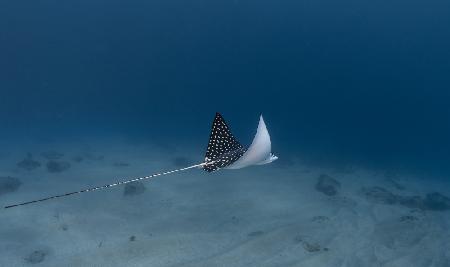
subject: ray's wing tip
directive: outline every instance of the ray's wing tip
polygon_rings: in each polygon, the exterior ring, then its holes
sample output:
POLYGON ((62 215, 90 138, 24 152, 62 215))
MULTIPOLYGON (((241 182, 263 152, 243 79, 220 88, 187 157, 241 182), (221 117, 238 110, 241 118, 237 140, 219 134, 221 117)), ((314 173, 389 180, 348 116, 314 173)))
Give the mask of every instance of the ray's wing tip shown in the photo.
POLYGON ((260 122, 264 122, 264 119, 262 113, 260 113, 260 117, 259 118, 260 122))

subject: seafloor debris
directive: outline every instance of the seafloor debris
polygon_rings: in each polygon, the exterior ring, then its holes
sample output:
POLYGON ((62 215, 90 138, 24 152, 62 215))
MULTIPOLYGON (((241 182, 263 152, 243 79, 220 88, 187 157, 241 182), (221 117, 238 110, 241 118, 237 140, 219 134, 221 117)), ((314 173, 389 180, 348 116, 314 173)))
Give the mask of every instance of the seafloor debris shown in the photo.
POLYGON ((53 151, 48 151, 41 153, 41 156, 49 160, 55 160, 60 159, 65 155, 62 153, 60 153, 56 151, 51 150, 53 151))
POLYGON ((314 217, 313 216, 311 220, 312 222, 323 223, 328 222, 330 220, 329 217, 325 216, 315 216, 314 217))
POLYGON ((419 196, 405 196, 395 195, 396 198, 398 203, 403 206, 414 209, 419 209, 423 210, 427 208, 425 208, 423 198, 419 196))
POLYGON ((304 241, 303 244, 304 249, 309 252, 317 252, 321 250, 322 249, 320 245, 316 243, 311 243, 304 241))
POLYGON ((395 195, 389 191, 381 187, 369 187, 367 188, 363 188, 362 191, 365 196, 369 201, 378 203, 387 204, 394 204, 398 202, 398 196, 395 195))
POLYGON ((145 189, 146 189, 144 184, 141 182, 137 181, 135 182, 129 183, 125 185, 123 194, 126 196, 136 195, 144 193, 145 189))
POLYGON ((311 253, 316 252, 323 251, 327 251, 330 249, 326 248, 323 248, 319 243, 308 240, 306 239, 310 239, 303 236, 297 235, 299 236, 294 237, 294 242, 297 243, 301 243, 303 247, 306 251, 311 253))
POLYGON ((318 181, 315 187, 316 190, 325 194, 329 196, 333 196, 337 194, 340 187, 340 183, 338 181, 331 177, 325 174, 323 174, 319 176, 318 181))
POLYGON ((41 163, 37 161, 33 160, 32 154, 28 152, 26 158, 19 162, 17 164, 18 167, 26 170, 29 171, 33 170, 41 166, 41 163))
POLYGON ((64 231, 67 231, 69 228, 67 224, 64 223, 60 225, 60 229, 64 231))
POLYGON ((437 192, 429 193, 425 197, 417 196, 403 196, 394 194, 387 190, 381 187, 370 187, 366 188, 363 188, 362 191, 368 201, 379 203, 392 205, 396 204, 404 206, 409 208, 423 210, 430 210, 439 211, 450 210, 450 198, 447 197, 437 192))
POLYGON ((46 164, 48 172, 53 173, 59 173, 68 170, 71 166, 71 164, 69 162, 65 161, 57 161, 51 160, 46 164))
POLYGON ((134 242, 136 240, 136 236, 133 235, 129 237, 129 241, 132 242, 134 242))
POLYGON ((430 210, 438 210, 436 211, 443 210, 449 210, 450 208, 450 198, 447 197, 440 194, 440 193, 435 192, 433 193, 427 194, 425 199, 424 202, 425 207, 430 210))
POLYGON ((26 261, 32 264, 35 264, 40 263, 44 261, 46 256, 47 256, 47 252, 41 250, 37 250, 33 252, 25 258, 26 261))
POLYGON ((18 178, 7 176, 9 177, 0 177, 0 195, 17 191, 19 187, 20 187, 22 183, 21 182, 18 178))

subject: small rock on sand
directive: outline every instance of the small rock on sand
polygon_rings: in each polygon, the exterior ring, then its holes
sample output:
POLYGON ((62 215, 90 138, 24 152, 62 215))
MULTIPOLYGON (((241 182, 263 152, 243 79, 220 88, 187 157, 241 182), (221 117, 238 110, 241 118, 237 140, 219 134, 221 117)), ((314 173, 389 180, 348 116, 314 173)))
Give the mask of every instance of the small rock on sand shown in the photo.
POLYGON ((392 205, 397 203, 398 201, 398 197, 389 191, 384 188, 375 186, 376 187, 364 187, 361 192, 365 195, 366 199, 372 202, 386 204, 392 205))
POLYGON ((316 243, 311 243, 304 241, 303 244, 304 249, 307 251, 312 253, 313 252, 318 252, 322 249, 320 245, 316 243))
POLYGON ((329 196, 333 196, 337 194, 340 187, 340 183, 338 181, 331 177, 325 174, 323 174, 319 176, 318 181, 315 187, 316 190, 325 194, 329 196))
POLYGON ((311 220, 312 222, 323 223, 328 222, 330 220, 329 217, 325 216, 314 216, 311 220))
POLYGON ((136 195, 144 193, 145 189, 146 189, 143 183, 138 181, 136 182, 134 182, 126 184, 124 190, 123 194, 126 196, 129 196, 136 195))
POLYGON ((47 254, 47 253, 41 250, 37 250, 33 252, 25 258, 26 261, 32 264, 35 264, 40 263, 44 261, 47 254))
POLYGON ((446 210, 450 210, 450 198, 447 197, 439 193, 435 192, 433 193, 427 194, 425 199, 424 202, 424 207, 425 205, 426 209, 440 211, 446 210))
POLYGON ((66 224, 62 224, 60 227, 61 230, 66 231, 69 229, 68 225, 66 224))
POLYGON ((53 173, 59 173, 68 170, 71 166, 69 162, 65 161, 55 161, 51 160, 46 164, 48 172, 53 173))
POLYGON ((37 161, 34 160, 31 153, 28 153, 25 159, 17 163, 17 166, 22 169, 29 171, 33 170, 41 166, 41 163, 37 161))
POLYGON ((2 194, 11 193, 17 191, 19 187, 20 187, 22 183, 21 182, 18 178, 7 176, 9 177, 0 177, 0 197, 2 194))
POLYGON ((424 202, 422 197, 418 196, 402 196, 396 195, 397 200, 400 205, 413 209, 418 209, 422 210, 426 209, 424 205, 424 202))
POLYGON ((441 194, 437 192, 429 193, 425 197, 417 196, 403 196, 394 194, 387 190, 381 187, 370 187, 366 188, 363 188, 362 191, 366 198, 368 200, 372 202, 391 205, 397 204, 408 208, 422 210, 443 211, 450 210, 450 198, 441 194))
POLYGON ((323 249, 324 251, 328 251, 328 248, 323 248, 317 243, 306 239, 310 239, 303 236, 297 235, 299 236, 294 237, 294 243, 301 243, 304 249, 308 252, 312 253, 321 251, 323 249))

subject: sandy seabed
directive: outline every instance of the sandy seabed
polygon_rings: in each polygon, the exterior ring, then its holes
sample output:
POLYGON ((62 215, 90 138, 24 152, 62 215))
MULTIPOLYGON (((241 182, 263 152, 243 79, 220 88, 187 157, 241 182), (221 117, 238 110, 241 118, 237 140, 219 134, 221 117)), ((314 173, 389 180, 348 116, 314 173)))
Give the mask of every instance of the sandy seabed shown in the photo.
MULTIPOLYGON (((280 160, 272 164, 239 170, 224 170, 210 174, 197 169, 158 178, 127 188, 123 186, 0 211, 0 266, 196 266, 253 266, 350 267, 373 266, 400 267, 408 266, 429 267, 450 267, 450 181, 437 180, 356 168, 329 168, 308 166, 298 158, 285 159, 280 155, 280 160)), ((94 144, 81 143, 12 146, 0 153, 0 177, 14 177, 20 181, 20 186, 2 185, 10 188, 0 189, 1 206, 109 183, 128 178, 139 177, 196 163, 203 158, 202 153, 190 148, 188 152, 172 147, 160 147, 117 141, 109 142, 103 141, 94 144)))

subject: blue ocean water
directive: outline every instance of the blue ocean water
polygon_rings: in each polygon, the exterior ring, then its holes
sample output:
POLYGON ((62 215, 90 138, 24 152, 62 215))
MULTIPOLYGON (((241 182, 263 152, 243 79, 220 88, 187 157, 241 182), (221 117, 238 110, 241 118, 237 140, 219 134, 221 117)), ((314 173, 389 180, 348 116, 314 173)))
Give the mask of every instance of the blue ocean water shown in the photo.
POLYGON ((241 137, 250 136, 258 114, 263 113, 272 129, 276 150, 329 161, 346 160, 372 164, 400 164, 412 169, 441 172, 449 172, 450 98, 450 49, 450 4, 446 1, 346 1, 337 3, 330 1, 152 1, 97 1, 36 1, 32 2, 2 1, 0 8, 0 112, 3 138, 39 137, 58 138, 62 136, 118 133, 173 143, 180 138, 203 144, 207 138, 209 124, 216 111, 221 111, 241 137))
MULTIPOLYGON (((53 0, 28 1, 2 0, 0 4, 0 146, 1 176, 9 176, 11 169, 31 151, 36 158, 45 148, 35 152, 35 147, 58 144, 64 154, 64 144, 77 144, 80 140, 101 141, 121 137, 131 144, 156 145, 162 148, 175 147, 179 153, 186 146, 193 161, 202 161, 215 112, 220 112, 226 119, 236 137, 244 144, 250 144, 256 128, 259 114, 263 114, 271 135, 273 152, 279 156, 278 168, 267 166, 257 172, 277 175, 297 161, 311 166, 366 169, 384 172, 401 172, 424 178, 423 182, 448 182, 450 169, 450 2, 443 0, 418 1, 395 0, 387 1, 347 0, 341 1, 319 0, 280 1, 230 0, 205 1, 153 0, 108 1, 100 0, 57 1, 53 0)), ((119 175, 142 175, 129 168, 119 175)), ((89 185, 108 182, 107 175, 89 185)), ((88 174, 93 165, 84 165, 82 174, 88 174)), ((50 192, 39 191, 31 197, 43 197, 50 192)), ((447 266, 449 256, 446 261, 432 266, 447 266)), ((353 264, 328 266, 359 266, 357 261, 353 264)), ((160 161, 173 159, 162 155, 160 161)), ((283 179, 273 187, 283 186, 283 179)), ((19 171, 16 176, 31 174, 19 171)), ((9 199, 1 204, 11 204, 9 199)))

